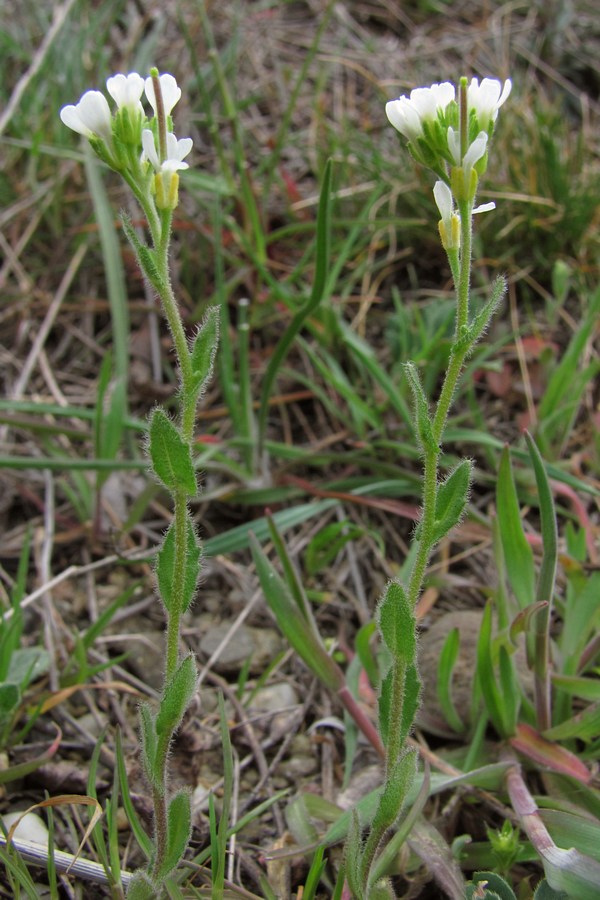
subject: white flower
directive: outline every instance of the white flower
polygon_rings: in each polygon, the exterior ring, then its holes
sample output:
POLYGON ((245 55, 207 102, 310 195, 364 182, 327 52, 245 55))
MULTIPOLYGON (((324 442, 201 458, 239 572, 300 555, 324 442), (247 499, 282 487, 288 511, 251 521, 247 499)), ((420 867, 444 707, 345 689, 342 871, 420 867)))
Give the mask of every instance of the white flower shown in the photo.
POLYGON ((128 108, 134 111, 143 113, 143 108, 140 101, 142 93, 144 89, 144 80, 138 73, 132 72, 127 75, 121 74, 117 74, 109 78, 106 83, 108 91, 119 109, 128 108))
POLYGON ((60 111, 60 118, 67 127, 88 138, 100 138, 112 147, 112 118, 108 102, 103 94, 98 91, 86 91, 76 106, 72 105, 64 106, 60 111))
POLYGON ((491 127, 496 120, 500 106, 505 102, 511 92, 512 82, 508 78, 503 85, 497 79, 484 78, 480 86, 477 78, 472 78, 467 93, 467 102, 469 113, 473 109, 477 117, 479 130, 489 132, 491 127))
POLYGON ((488 138, 488 134, 482 131, 477 136, 467 149, 464 158, 461 158, 460 137, 459 133, 450 126, 447 133, 448 145, 451 155, 456 166, 462 166, 469 169, 485 155, 488 138))
POLYGON ((156 172, 167 171, 173 172, 182 169, 186 169, 190 166, 182 160, 188 155, 192 148, 193 142, 191 138, 177 139, 172 132, 167 132, 167 155, 162 164, 157 153, 153 131, 145 128, 142 132, 142 144, 143 148, 142 161, 148 160, 156 172))
MULTIPOLYGON (((181 97, 181 89, 178 87, 177 82, 173 75, 166 73, 159 76, 159 79, 165 116, 169 116, 173 108, 181 97)), ((146 96, 153 110, 155 115, 157 115, 157 107, 153 79, 149 76, 145 81, 145 90, 146 96)))
POLYGON ((423 122, 437 120, 439 114, 444 112, 446 108, 455 98, 455 86, 448 82, 434 84, 430 87, 413 89, 410 94, 410 98, 403 96, 386 104, 386 114, 390 122, 407 140, 412 141, 423 136, 423 122))
POLYGON ((445 182, 438 180, 434 186, 433 191, 434 197, 440 213, 439 230, 442 244, 446 250, 458 249, 460 245, 460 217, 454 210, 454 203, 451 190, 445 182))

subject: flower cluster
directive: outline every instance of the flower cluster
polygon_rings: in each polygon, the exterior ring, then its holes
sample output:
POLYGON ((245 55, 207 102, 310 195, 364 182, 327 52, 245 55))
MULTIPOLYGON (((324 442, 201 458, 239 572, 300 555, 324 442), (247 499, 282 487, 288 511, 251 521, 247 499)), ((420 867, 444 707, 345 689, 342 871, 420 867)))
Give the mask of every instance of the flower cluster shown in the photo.
POLYGON ((159 75, 155 70, 151 76, 145 79, 137 73, 117 74, 107 79, 106 88, 118 108, 113 116, 106 97, 99 91, 91 90, 84 93, 77 105, 66 105, 60 111, 60 117, 65 125, 88 139, 98 156, 112 168, 134 180, 154 173, 153 186, 156 197, 156 204, 159 209, 174 209, 177 204, 178 171, 189 168, 184 160, 192 148, 192 138, 178 139, 172 131, 171 112, 181 96, 181 91, 173 75, 166 73, 159 75), (141 100, 144 93, 155 115, 147 120, 141 100))
POLYGON ((503 85, 498 80, 486 78, 481 83, 474 77, 469 84, 462 78, 458 92, 453 84, 446 82, 412 90, 409 97, 403 96, 386 104, 386 114, 391 124, 406 138, 410 152, 416 160, 434 171, 440 179, 434 187, 434 195, 441 217, 439 225, 442 242, 446 249, 458 249, 460 237, 460 218, 454 209, 454 203, 468 204, 471 212, 483 212, 495 207, 492 202, 472 209, 480 175, 484 173, 487 165, 488 142, 492 136, 499 109, 509 96, 512 85, 509 79, 503 85))

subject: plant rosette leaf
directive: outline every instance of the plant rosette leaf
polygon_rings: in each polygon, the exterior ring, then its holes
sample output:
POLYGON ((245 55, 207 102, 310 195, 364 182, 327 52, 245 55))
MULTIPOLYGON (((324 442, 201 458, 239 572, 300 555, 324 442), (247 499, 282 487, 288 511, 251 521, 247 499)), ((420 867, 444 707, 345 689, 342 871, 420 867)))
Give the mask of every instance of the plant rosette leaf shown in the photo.
POLYGON ((182 490, 189 496, 194 497, 197 491, 196 475, 193 466, 190 447, 185 443, 176 427, 167 416, 162 409, 156 408, 151 416, 149 430, 149 453, 153 470, 156 475, 169 491, 174 492, 182 490))

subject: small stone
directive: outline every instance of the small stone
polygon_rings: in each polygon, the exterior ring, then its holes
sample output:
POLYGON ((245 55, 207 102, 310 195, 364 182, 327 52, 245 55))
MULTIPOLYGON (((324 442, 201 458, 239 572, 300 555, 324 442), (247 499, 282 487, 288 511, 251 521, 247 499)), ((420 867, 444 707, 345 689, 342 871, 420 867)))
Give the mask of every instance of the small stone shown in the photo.
POLYGON ((2 815, 2 820, 5 828, 8 832, 14 823, 20 820, 13 834, 14 839, 35 843, 47 847, 48 843, 48 830, 46 825, 42 818, 36 814, 31 812, 24 815, 22 812, 13 812, 2 815))
MULTIPOLYGON (((227 640, 214 663, 215 671, 225 674, 238 672, 250 657, 250 674, 260 674, 272 660, 282 649, 282 642, 280 637, 272 628, 261 629, 241 624, 227 640)), ((200 641, 199 649, 205 657, 210 658, 227 636, 231 627, 231 623, 222 623, 211 628, 203 636, 200 641)))

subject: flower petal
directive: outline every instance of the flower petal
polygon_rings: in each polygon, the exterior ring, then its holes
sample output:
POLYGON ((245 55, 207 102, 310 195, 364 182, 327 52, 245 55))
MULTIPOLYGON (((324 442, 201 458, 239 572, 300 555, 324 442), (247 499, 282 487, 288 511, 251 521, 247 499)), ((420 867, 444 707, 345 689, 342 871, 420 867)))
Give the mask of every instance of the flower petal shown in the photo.
MULTIPOLYGON (((163 73, 159 78, 165 116, 169 116, 173 108, 181 97, 181 91, 174 76, 168 73, 163 73)), ((146 96, 155 114, 157 114, 156 102, 153 79, 149 76, 145 81, 145 90, 146 96)))
POLYGON ((112 144, 112 117, 108 103, 104 94, 98 91, 87 91, 81 98, 76 108, 80 119, 83 125, 89 129, 93 134, 105 140, 108 144, 112 144))
POLYGON ((144 89, 144 80, 138 73, 132 72, 127 75, 119 73, 107 79, 106 85, 109 93, 119 108, 127 107, 133 109, 143 111, 140 102, 142 93, 144 89))
POLYGON ((143 129, 142 134, 142 144, 143 150, 142 157, 142 161, 148 160, 157 172, 160 168, 160 161, 156 149, 154 135, 150 129, 143 129))
POLYGON ((439 210, 441 219, 445 222, 449 222, 451 216, 453 211, 453 200, 451 190, 445 182, 438 180, 433 187, 434 198, 439 210))
POLYGON ((76 105, 67 105, 60 109, 60 117, 62 122, 68 127, 80 134, 88 138, 93 137, 94 133, 81 121, 76 105))

